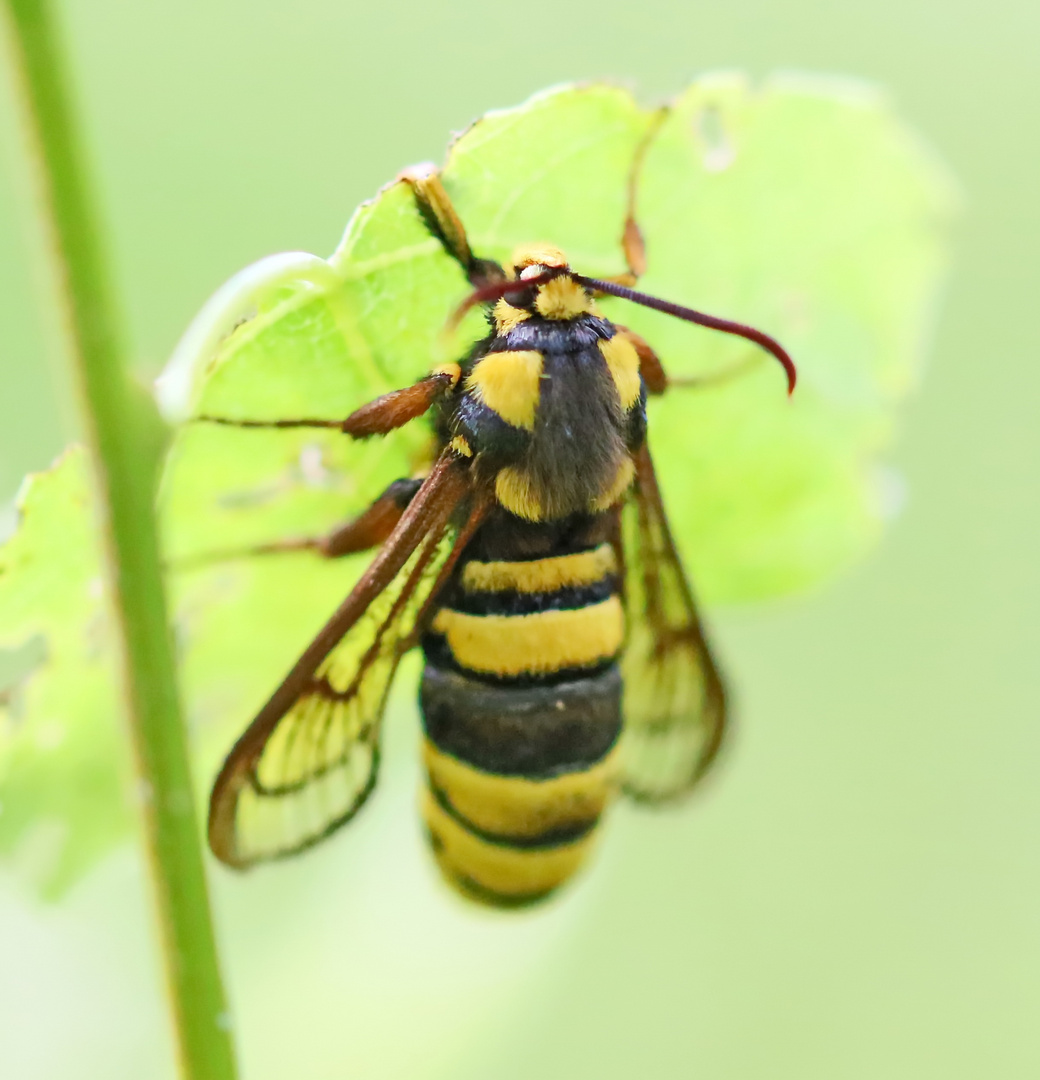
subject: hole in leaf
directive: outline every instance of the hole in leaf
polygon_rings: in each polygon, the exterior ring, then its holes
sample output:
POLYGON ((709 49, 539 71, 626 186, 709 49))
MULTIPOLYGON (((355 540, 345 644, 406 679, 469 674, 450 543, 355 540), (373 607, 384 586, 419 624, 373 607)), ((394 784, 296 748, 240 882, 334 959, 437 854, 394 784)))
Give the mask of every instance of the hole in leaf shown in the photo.
POLYGON ((332 481, 332 475, 325 462, 324 449, 320 444, 312 443, 304 445, 301 449, 298 460, 299 475, 305 485, 312 487, 328 487, 332 481))
POLYGON ((736 150, 732 139, 724 124, 719 108, 714 105, 705 105, 695 116, 693 122, 694 134, 701 148, 702 154, 702 164, 707 172, 721 172, 732 165, 736 157, 736 150))

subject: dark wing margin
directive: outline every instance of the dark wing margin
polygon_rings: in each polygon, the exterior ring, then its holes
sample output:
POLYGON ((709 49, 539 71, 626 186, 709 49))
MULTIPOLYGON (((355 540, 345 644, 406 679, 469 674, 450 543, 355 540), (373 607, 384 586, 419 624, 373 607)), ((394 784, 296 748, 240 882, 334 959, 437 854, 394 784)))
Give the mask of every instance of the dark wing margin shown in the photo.
POLYGON ((395 528, 359 581, 231 750, 215 782, 211 796, 208 832, 213 853, 226 864, 242 869, 260 861, 294 854, 318 842, 354 816, 374 787, 378 767, 380 720, 397 661, 416 641, 421 619, 486 510, 486 501, 475 495, 466 465, 450 451, 441 456, 395 528))
POLYGON ((624 684, 623 789, 634 799, 650 802, 663 802, 685 794, 709 768, 722 742, 726 716, 726 691, 710 651, 667 520, 649 451, 645 444, 635 457, 636 478, 633 490, 622 511, 617 548, 624 579, 627 637, 621 664, 624 684))

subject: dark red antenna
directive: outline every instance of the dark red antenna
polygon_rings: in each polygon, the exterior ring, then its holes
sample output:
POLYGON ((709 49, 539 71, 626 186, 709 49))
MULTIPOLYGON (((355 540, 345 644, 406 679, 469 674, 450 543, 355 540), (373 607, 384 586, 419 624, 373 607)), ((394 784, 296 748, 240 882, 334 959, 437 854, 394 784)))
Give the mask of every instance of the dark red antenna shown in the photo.
POLYGON ((705 327, 745 338, 765 349, 779 361, 787 374, 789 394, 793 393, 797 378, 797 372, 794 362, 786 351, 775 339, 761 331, 741 323, 713 316, 639 292, 625 286, 608 281, 589 278, 572 273, 573 280, 589 289, 615 296, 705 327))
POLYGON ((567 272, 563 267, 554 267, 547 269, 541 273, 525 279, 514 279, 488 282, 474 289, 459 306, 448 321, 447 329, 452 330, 457 327, 467 312, 475 305, 495 301, 513 292, 522 292, 545 283, 567 272))

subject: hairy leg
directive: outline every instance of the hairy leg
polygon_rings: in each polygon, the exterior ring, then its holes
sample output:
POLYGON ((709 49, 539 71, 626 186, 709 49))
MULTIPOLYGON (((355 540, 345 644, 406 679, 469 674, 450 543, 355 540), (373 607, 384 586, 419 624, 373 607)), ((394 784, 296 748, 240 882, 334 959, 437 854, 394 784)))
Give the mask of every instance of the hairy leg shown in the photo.
POLYGON ((701 376, 673 379, 668 376, 660 359, 645 339, 627 327, 618 326, 618 330, 633 343, 640 361, 640 372, 649 395, 658 396, 669 390, 692 388, 710 388, 724 384, 750 372, 760 365, 764 358, 763 354, 754 352, 724 369, 701 376))
POLYGON ((364 511, 357 517, 320 536, 286 538, 272 542, 232 549, 212 551, 171 561, 167 568, 178 571, 197 569, 218 563, 253 557, 304 551, 310 551, 324 558, 337 558, 371 549, 384 542, 390 534, 421 485, 422 479, 400 479, 394 482, 364 511))
POLYGON ((270 421, 241 420, 203 414, 192 419, 196 422, 213 423, 232 427, 274 429, 283 428, 310 428, 337 429, 357 439, 386 434, 423 415, 443 396, 451 391, 457 383, 462 371, 457 364, 444 364, 410 386, 385 394, 362 406, 344 420, 308 419, 289 418, 270 421))

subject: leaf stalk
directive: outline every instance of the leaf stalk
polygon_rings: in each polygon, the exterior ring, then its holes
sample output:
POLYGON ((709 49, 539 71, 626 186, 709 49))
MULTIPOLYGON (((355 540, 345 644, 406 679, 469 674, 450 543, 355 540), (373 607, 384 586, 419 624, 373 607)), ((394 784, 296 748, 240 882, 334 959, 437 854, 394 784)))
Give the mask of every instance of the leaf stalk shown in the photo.
POLYGON ((136 389, 127 373, 101 236, 96 219, 71 102, 63 52, 46 0, 4 0, 13 68, 29 136, 43 215, 53 252, 74 378, 77 384, 85 433, 93 460, 107 560, 108 587, 122 648, 122 673, 138 794, 137 803, 154 899, 171 1015, 183 1080, 235 1080, 236 1067, 209 906, 160 565, 154 499, 160 441, 153 436, 160 423, 150 400, 136 389))

